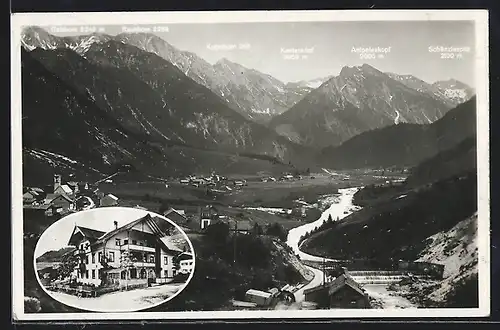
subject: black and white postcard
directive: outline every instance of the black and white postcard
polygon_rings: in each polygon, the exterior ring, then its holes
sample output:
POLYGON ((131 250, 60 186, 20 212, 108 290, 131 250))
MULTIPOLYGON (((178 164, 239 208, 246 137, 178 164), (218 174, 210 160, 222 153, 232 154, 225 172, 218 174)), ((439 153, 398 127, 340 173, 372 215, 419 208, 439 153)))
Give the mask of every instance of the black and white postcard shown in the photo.
POLYGON ((284 319, 419 317, 423 318, 488 316, 490 312, 488 12, 484 10, 410 10, 400 11, 304 11, 96 13, 36 13, 12 15, 12 166, 13 316, 16 321, 284 319))

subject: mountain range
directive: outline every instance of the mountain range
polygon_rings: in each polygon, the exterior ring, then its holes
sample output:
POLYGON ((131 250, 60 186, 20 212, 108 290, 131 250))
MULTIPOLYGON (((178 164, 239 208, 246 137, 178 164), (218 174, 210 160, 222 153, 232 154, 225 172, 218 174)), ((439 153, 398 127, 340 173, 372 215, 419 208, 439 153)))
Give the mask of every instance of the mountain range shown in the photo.
MULTIPOLYGON (((303 147, 294 144, 265 127, 249 120, 229 108, 209 90, 191 80, 170 63, 153 54, 142 51, 135 47, 111 40, 105 43, 92 45, 87 52, 87 60, 68 48, 49 50, 35 49, 30 52, 22 50, 23 96, 23 134, 25 166, 49 173, 52 166, 62 167, 68 170, 96 175, 110 172, 116 163, 130 163, 143 172, 158 176, 170 175, 180 171, 188 173, 197 169, 212 170, 231 169, 237 172, 242 168, 255 170, 266 169, 273 164, 300 162, 307 150, 303 147), (261 156, 257 159, 251 155, 267 155, 267 161, 261 156), (247 156, 238 156, 241 152, 247 156)), ((25 177, 27 181, 39 179, 35 176, 30 178, 28 169, 25 177)))
POLYGON ((421 81, 405 79, 400 76, 384 73, 369 65, 365 64, 360 66, 350 67, 344 67, 341 71, 339 76, 331 78, 308 94, 290 109, 280 115, 273 117, 270 124, 277 132, 295 142, 316 147, 336 146, 363 132, 395 124, 402 123, 429 124, 440 118, 457 103, 449 99, 437 87, 431 88, 421 81))
POLYGON ((476 97, 473 98, 449 111, 440 119, 430 124, 415 124, 403 123, 365 132, 356 136, 337 147, 327 147, 322 150, 318 161, 325 166, 333 168, 356 168, 402 166, 414 166, 428 158, 455 147, 468 138, 476 138, 476 97))
MULTIPOLYGON (((206 87, 227 103, 229 107, 238 112, 247 118, 260 123, 266 123, 272 118, 285 112, 311 92, 335 76, 331 75, 306 81, 284 83, 269 75, 228 60, 223 58, 212 65, 194 53, 180 50, 176 48, 155 34, 147 33, 121 33, 115 36, 94 33, 89 35, 62 37, 55 36, 38 27, 29 27, 23 31, 22 41, 23 47, 28 50, 36 48, 50 49, 63 48, 70 48, 84 57, 93 44, 100 44, 113 40, 134 46, 140 49, 157 55, 173 64, 187 76, 196 82, 206 87)), ((439 95, 437 99, 451 107, 465 101, 473 95, 473 89, 462 83, 454 80, 438 82, 431 85, 411 75, 399 76, 388 72, 388 76, 406 84, 409 88, 416 89, 420 88, 421 92, 439 95), (418 86, 414 83, 408 84, 409 76, 412 80, 419 81, 418 86), (466 92, 445 92, 449 90, 463 90, 466 92), (421 89, 428 85, 433 88, 421 89)), ((350 69, 345 67, 342 71, 346 72, 350 69)), ((277 130, 283 133, 282 129, 277 130)))
MULTIPOLYGON (((471 98, 475 90, 453 79, 429 84, 413 76, 382 72, 367 64, 343 68, 339 75, 286 84, 271 76, 224 59, 212 65, 193 53, 179 50, 154 34, 124 33, 113 36, 104 34, 64 37, 55 36, 38 27, 30 27, 24 30, 22 37, 23 91, 23 131, 25 164, 40 166, 49 164, 66 167, 74 171, 105 173, 116 163, 128 162, 150 174, 157 175, 199 169, 261 170, 279 165, 281 170, 288 166, 313 167, 318 159, 324 164, 343 167, 379 165, 402 162, 397 150, 384 161, 370 159, 372 151, 382 147, 361 142, 367 137, 387 134, 379 131, 421 131, 445 118, 449 110, 471 98)), ((423 136, 416 133, 410 143, 416 143, 423 136)), ((421 153, 429 157, 435 151, 421 153)), ((429 136, 428 145, 434 143, 429 136)))
POLYGON ((191 52, 179 50, 154 34, 146 33, 123 33, 113 36, 102 34, 95 34, 79 36, 63 37, 55 36, 38 27, 31 27, 24 30, 22 38, 23 47, 28 50, 32 50, 36 48, 49 49, 69 48, 85 57, 92 45, 105 43, 111 40, 137 47, 142 50, 155 54, 171 63, 191 79, 209 89, 227 103, 227 105, 247 118, 263 123, 268 121, 271 117, 285 111, 298 101, 317 84, 316 80, 288 85, 271 76, 230 61, 223 58, 213 65, 191 52))

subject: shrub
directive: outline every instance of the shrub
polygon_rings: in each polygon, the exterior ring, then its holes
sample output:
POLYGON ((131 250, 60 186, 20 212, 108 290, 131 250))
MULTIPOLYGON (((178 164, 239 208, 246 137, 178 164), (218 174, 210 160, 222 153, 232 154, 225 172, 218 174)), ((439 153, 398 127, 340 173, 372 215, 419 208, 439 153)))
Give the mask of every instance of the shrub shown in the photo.
POLYGON ((274 236, 278 238, 282 241, 286 241, 287 237, 287 234, 283 227, 278 223, 274 223, 270 225, 269 224, 266 230, 266 234, 270 236, 274 236))
POLYGON ((41 306, 40 302, 37 298, 31 297, 24 297, 24 309, 26 313, 36 313, 41 311, 41 306))

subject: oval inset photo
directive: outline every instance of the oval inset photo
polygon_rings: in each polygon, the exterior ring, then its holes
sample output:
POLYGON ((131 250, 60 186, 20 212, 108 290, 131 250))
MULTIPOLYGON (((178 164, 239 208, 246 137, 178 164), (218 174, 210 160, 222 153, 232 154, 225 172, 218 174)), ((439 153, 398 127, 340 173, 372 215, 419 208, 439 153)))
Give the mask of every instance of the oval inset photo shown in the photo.
POLYGON ((75 213, 65 217, 51 225, 41 236, 35 250, 35 270, 41 286, 51 297, 62 303, 85 311, 106 312, 127 312, 143 310, 162 304, 172 299, 186 287, 193 276, 195 263, 193 246, 181 228, 168 218, 142 209, 119 207, 105 207, 75 213))

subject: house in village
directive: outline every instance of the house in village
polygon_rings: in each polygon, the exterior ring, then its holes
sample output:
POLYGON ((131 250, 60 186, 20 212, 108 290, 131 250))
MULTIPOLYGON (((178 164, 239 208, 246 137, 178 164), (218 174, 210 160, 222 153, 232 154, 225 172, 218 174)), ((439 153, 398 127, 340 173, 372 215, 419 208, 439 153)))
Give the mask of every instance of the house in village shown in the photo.
POLYGON ((253 225, 251 221, 247 220, 237 220, 229 218, 230 219, 222 219, 221 221, 226 223, 229 227, 232 232, 236 232, 240 234, 247 234, 251 232, 253 228, 253 225))
POLYGON ((75 205, 75 201, 70 197, 65 194, 47 194, 43 204, 47 206, 51 206, 54 214, 64 214, 68 212, 76 209, 75 205))
POLYGON ((53 216, 56 212, 56 208, 51 204, 27 204, 23 205, 23 211, 28 213, 26 214, 34 214, 39 212, 43 213, 44 216, 49 217, 53 216))
POLYGON ((184 211, 182 210, 178 210, 171 208, 170 208, 164 212, 163 213, 164 216, 179 226, 184 227, 190 227, 191 221, 192 223, 191 219, 187 218, 184 211))
POLYGON ((198 228, 204 229, 212 224, 214 224, 217 219, 219 218, 217 209, 212 205, 207 205, 204 207, 199 209, 200 224, 199 222, 200 227, 198 228))
POLYGON ((42 203, 46 196, 45 192, 40 188, 25 188, 23 194, 23 204, 37 204, 42 203))
POLYGON ((273 295, 272 293, 253 289, 250 289, 246 291, 245 296, 245 300, 249 302, 255 303, 258 306, 268 306, 272 303, 273 295))
POLYGON ((337 308, 341 309, 352 308, 359 308, 363 309, 370 308, 370 304, 369 297, 360 284, 353 280, 351 276, 344 269, 343 273, 332 281, 316 287, 308 289, 304 291, 305 299, 307 301, 316 303, 319 308, 337 308))
POLYGON ((175 277, 174 257, 184 252, 169 242, 169 238, 159 226, 157 221, 165 221, 149 214, 119 228, 115 220, 115 228, 107 233, 94 229, 75 225, 69 240, 69 246, 76 246, 75 255, 79 258, 79 263, 75 268, 72 276, 77 282, 85 284, 93 284, 97 286, 117 286, 121 288, 145 287, 153 283, 163 283, 165 279, 175 277))
POLYGON ((178 273, 185 274, 191 274, 194 269, 194 261, 193 254, 188 252, 184 252, 177 256, 177 260, 179 264, 179 266, 178 273))
POLYGON ((99 205, 102 207, 110 206, 114 206, 118 205, 119 200, 120 199, 112 194, 108 194, 100 198, 99 205))

